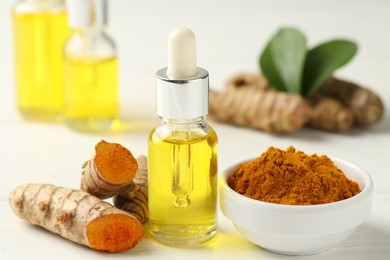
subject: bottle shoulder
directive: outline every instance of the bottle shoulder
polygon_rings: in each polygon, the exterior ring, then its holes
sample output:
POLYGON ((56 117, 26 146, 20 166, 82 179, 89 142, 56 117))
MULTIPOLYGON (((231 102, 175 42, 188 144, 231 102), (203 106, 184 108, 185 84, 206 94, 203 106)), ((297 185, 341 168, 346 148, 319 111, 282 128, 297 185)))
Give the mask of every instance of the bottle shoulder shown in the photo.
POLYGON ((152 142, 166 141, 167 142, 197 142, 202 141, 206 139, 210 139, 217 143, 218 139, 215 131, 206 121, 201 124, 189 124, 185 125, 181 124, 177 125, 173 124, 161 124, 152 129, 149 135, 149 141, 152 142))
POLYGON ((117 54, 116 47, 114 40, 104 31, 80 31, 74 30, 66 42, 64 46, 64 53, 65 59, 110 59, 115 58, 117 54))

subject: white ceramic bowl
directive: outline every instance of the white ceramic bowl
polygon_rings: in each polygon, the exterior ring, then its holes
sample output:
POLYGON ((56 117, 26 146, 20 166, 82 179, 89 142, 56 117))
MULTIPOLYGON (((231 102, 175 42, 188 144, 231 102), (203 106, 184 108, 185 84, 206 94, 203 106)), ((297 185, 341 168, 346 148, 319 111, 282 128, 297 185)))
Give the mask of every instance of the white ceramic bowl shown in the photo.
POLYGON ((348 199, 332 203, 306 206, 292 205, 284 205, 264 202, 245 197, 231 189, 227 183, 227 178, 234 173, 243 162, 229 168, 222 173, 219 184, 220 194, 220 206, 224 215, 233 222, 236 229, 246 238, 255 244, 269 251, 281 254, 292 255, 302 255, 318 253, 344 240, 352 234, 354 230, 368 218, 371 209, 373 186, 370 175, 362 169, 351 163, 339 159, 331 158, 334 162, 345 174, 348 178, 357 182, 362 191, 358 194, 348 199))

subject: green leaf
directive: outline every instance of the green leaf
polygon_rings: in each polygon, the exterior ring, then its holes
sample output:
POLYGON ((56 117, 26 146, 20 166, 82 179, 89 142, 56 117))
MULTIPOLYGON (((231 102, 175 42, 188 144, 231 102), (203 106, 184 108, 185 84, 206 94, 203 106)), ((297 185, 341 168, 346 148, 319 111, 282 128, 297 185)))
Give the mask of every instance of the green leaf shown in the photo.
POLYGON ((262 72, 273 86, 279 90, 295 93, 301 93, 301 89, 302 77, 306 54, 307 53, 305 36, 298 30, 293 28, 281 28, 270 41, 265 48, 262 53, 259 61, 262 72))
POLYGON ((349 62, 353 58, 357 51, 357 45, 353 42, 345 40, 334 40, 322 44, 312 49, 308 53, 304 69, 302 85, 303 85, 302 93, 301 94, 305 96, 309 96, 311 94, 337 69, 349 62))

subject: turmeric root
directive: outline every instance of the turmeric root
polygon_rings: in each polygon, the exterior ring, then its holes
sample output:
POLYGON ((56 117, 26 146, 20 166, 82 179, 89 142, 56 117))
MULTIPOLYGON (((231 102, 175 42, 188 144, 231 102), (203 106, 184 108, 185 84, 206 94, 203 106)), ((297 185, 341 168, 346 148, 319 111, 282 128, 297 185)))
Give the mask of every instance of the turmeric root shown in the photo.
POLYGON ((337 100, 333 98, 323 96, 317 93, 309 99, 312 107, 313 113, 312 118, 308 124, 314 127, 329 131, 333 131, 340 132, 345 131, 352 127, 354 118, 352 113, 350 109, 346 107, 337 100))
POLYGON ((102 199, 111 197, 127 187, 131 182, 138 168, 138 165, 136 160, 128 149, 117 143, 109 143, 102 140, 102 141, 97 144, 95 148, 95 157, 84 163, 81 181, 81 189, 102 199))
POLYGON ((18 187, 12 191, 9 198, 11 207, 16 215, 28 221, 32 224, 41 226, 50 231, 58 234, 72 241, 89 247, 97 250, 111 252, 118 252, 130 249, 137 245, 143 239, 144 231, 142 225, 135 217, 130 214, 116 208, 110 204, 99 199, 83 191, 59 187, 48 184, 26 184, 18 187))
POLYGON ((127 191, 120 194, 114 197, 114 205, 118 208, 123 210, 131 214, 137 218, 141 223, 145 223, 148 218, 148 180, 147 159, 144 155, 137 158, 139 167, 131 185, 129 187, 127 191))
POLYGON ((230 88, 221 93, 210 91, 209 96, 209 114, 216 120, 222 122, 245 126, 269 132, 292 132, 297 130, 303 126, 311 117, 311 109, 305 99, 297 95, 274 91, 260 90, 255 87, 247 87, 243 88, 230 88))
POLYGON ((148 183, 147 160, 145 156, 141 156, 136 160, 126 148, 118 144, 102 141, 96 145, 96 154, 94 158, 86 162, 83 167, 81 186, 83 190, 92 194, 100 198, 107 198, 115 195, 114 202, 115 206, 129 213, 137 218, 142 224, 148 219, 148 183), (114 176, 118 179, 122 180, 119 185, 112 180, 114 176), (95 166, 96 162, 100 162, 101 167, 95 166), (104 178, 101 173, 106 173, 104 178), (109 157, 116 157, 116 161, 115 159, 109 157))
POLYGON ((270 132, 291 132, 297 130, 306 123, 311 126, 329 131, 345 131, 355 124, 366 126, 379 121, 383 114, 384 107, 379 97, 369 90, 348 82, 333 78, 326 81, 317 93, 307 100, 300 96, 291 93, 279 92, 269 84, 265 77, 257 73, 241 73, 231 78, 226 84, 224 92, 220 93, 211 91, 209 97, 210 115, 217 121, 246 126, 270 132), (305 102, 309 102, 311 109, 305 102))
POLYGON ((267 79, 262 75, 257 73, 240 73, 233 77, 226 83, 225 90, 230 91, 228 90, 244 87, 253 87, 260 90, 269 90, 273 88, 269 85, 269 84, 267 79))
POLYGON ((368 89, 359 86, 353 83, 345 81, 331 77, 320 87, 320 92, 324 94, 335 98, 351 109, 355 119, 356 124, 364 126, 368 126, 373 124, 377 122, 381 119, 384 112, 384 107, 382 102, 378 96, 374 93, 368 89))

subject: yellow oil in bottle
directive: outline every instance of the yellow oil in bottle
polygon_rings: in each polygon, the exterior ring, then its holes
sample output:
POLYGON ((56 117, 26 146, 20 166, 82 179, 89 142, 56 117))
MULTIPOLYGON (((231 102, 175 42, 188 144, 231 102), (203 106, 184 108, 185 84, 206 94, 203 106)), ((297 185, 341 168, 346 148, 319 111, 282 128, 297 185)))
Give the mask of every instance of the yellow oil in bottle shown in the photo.
POLYGON ((67 23, 67 15, 65 11, 61 11, 30 13, 26 13, 13 11, 14 38, 15 64, 16 78, 16 91, 18 111, 27 119, 49 121, 58 120, 63 113, 64 99, 64 81, 63 72, 62 49, 64 43, 69 33, 69 29, 67 23))
POLYGON ((75 130, 87 132, 94 132, 111 131, 115 130, 119 127, 118 80, 118 69, 117 60, 114 56, 106 59, 80 59, 65 57, 65 81, 66 89, 65 93, 66 97, 65 110, 65 120, 68 125, 75 130))
POLYGON ((207 135, 197 130, 185 131, 173 131, 167 136, 161 129, 157 128, 151 132, 149 140, 149 218, 150 230, 153 236, 162 243, 175 246, 190 246, 197 245, 208 240, 215 234, 216 228, 217 173, 217 136, 212 128, 207 135))

